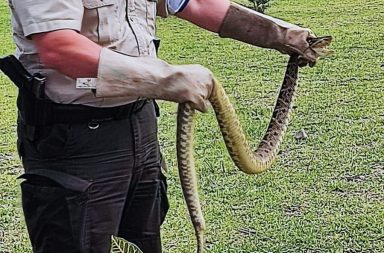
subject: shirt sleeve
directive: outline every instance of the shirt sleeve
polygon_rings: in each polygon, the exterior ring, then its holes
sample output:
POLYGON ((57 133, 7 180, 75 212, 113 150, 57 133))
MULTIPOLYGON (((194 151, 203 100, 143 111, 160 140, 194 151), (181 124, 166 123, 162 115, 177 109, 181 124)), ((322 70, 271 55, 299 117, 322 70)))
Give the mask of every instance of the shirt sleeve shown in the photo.
POLYGON ((84 10, 82 0, 12 0, 15 15, 17 15, 22 27, 25 38, 36 33, 46 32, 64 29, 70 29, 80 31, 84 10))
POLYGON ((182 11, 187 5, 189 1, 190 0, 158 0, 157 8, 157 12, 159 16, 163 17, 167 17, 169 15, 174 15, 182 11))
POLYGON ((187 5, 189 1, 190 0, 167 0, 168 8, 171 14, 175 14, 182 11, 187 5))

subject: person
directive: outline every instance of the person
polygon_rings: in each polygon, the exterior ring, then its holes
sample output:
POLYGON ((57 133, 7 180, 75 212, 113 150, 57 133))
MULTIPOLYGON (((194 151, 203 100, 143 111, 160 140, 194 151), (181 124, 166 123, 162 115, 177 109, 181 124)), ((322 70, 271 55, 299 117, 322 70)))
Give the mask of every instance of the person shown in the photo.
POLYGON ((166 192, 166 181, 161 169, 163 163, 157 138, 156 105, 152 100, 159 99, 180 103, 189 102, 196 110, 207 112, 214 77, 210 70, 200 65, 172 65, 156 58, 156 43, 155 22, 156 16, 166 17, 172 15, 191 22, 224 38, 230 38, 261 47, 274 49, 287 54, 297 54, 309 63, 315 62, 317 56, 309 47, 307 40, 313 36, 310 30, 261 14, 226 0, 39 0, 31 1, 9 0, 12 16, 14 42, 17 46, 16 57, 32 76, 38 74, 44 81, 44 98, 32 97, 21 89, 18 97, 18 149, 25 171, 21 185, 23 210, 32 247, 34 253, 107 253, 110 247, 110 235, 116 235, 136 244, 145 253, 161 253, 160 228, 168 208, 166 192))

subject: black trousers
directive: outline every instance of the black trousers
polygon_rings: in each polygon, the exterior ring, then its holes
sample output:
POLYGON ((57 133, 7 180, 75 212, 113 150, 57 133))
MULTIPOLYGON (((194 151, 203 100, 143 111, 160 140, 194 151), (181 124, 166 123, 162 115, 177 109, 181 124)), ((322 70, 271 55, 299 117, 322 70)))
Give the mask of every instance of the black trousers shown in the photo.
POLYGON ((153 102, 148 102, 135 109, 133 114, 127 119, 79 124, 58 124, 45 127, 32 128, 18 122, 18 144, 26 174, 20 176, 26 180, 21 183, 23 210, 34 253, 109 253, 111 235, 116 235, 136 244, 146 253, 161 253, 160 228, 168 208, 166 193, 166 181, 161 169, 161 157, 157 137, 156 117, 153 102))

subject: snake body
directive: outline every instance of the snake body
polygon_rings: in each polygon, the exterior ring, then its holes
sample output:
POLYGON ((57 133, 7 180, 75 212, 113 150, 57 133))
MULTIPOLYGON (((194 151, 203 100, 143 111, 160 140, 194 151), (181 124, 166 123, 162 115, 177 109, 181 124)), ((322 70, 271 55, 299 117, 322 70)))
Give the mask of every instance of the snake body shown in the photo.
MULTIPOLYGON (((276 157, 281 143, 286 132, 292 109, 297 83, 299 64, 299 57, 293 54, 288 61, 284 78, 271 119, 265 134, 255 152, 252 150, 246 139, 238 118, 232 105, 225 91, 219 82, 215 81, 212 93, 209 100, 213 108, 228 151, 233 161, 240 170, 248 174, 253 174, 260 173, 268 169, 276 157)), ((200 204, 197 188, 197 181, 196 172, 194 164, 193 149, 194 116, 195 112, 191 105, 187 103, 179 104, 177 118, 177 155, 179 174, 183 192, 194 228, 197 241, 197 253, 203 252, 205 240, 204 239, 205 223, 200 204)), ((312 39, 310 43, 310 49, 315 51, 320 56, 325 56, 331 52, 324 48, 331 42, 331 36, 312 39)))

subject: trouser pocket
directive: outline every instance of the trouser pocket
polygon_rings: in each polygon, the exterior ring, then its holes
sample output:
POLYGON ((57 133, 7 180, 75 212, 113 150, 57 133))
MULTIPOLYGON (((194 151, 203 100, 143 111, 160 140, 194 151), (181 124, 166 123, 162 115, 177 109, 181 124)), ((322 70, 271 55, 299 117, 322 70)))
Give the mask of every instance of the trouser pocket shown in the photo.
POLYGON ((130 178, 129 174, 97 180, 92 182, 61 172, 41 169, 31 171, 21 177, 27 180, 21 183, 23 210, 34 253, 107 253, 110 246, 110 237, 117 234, 120 220, 127 194, 130 178))
MULTIPOLYGON (((46 181, 46 183, 38 182, 38 183, 33 180, 28 180, 21 183, 22 197, 22 204, 26 222, 30 238, 34 253, 45 253, 49 252, 62 253, 72 252, 73 253, 80 253, 81 249, 79 244, 74 241, 78 233, 73 233, 78 230, 73 227, 74 223, 71 214, 70 208, 81 206, 82 198, 85 203, 84 193, 77 192, 68 190, 52 182, 46 181)), ((38 181, 42 181, 40 178, 38 181)))
POLYGON ((32 171, 25 174, 20 177, 26 179, 21 185, 22 199, 22 204, 26 223, 34 253, 46 252, 65 253, 69 252, 78 253, 84 253, 82 243, 85 233, 82 218, 85 214, 85 208, 88 198, 88 189, 91 184, 90 182, 71 175, 56 171, 40 169, 32 171))

